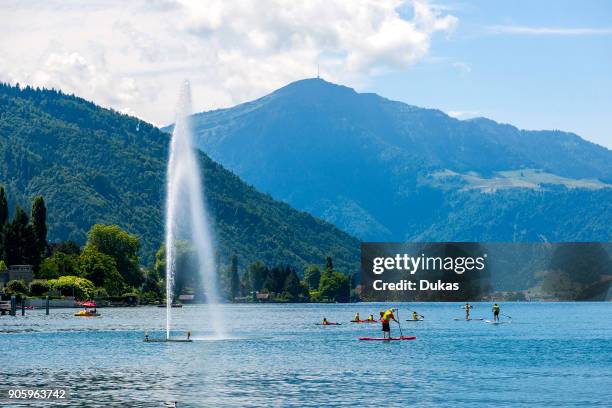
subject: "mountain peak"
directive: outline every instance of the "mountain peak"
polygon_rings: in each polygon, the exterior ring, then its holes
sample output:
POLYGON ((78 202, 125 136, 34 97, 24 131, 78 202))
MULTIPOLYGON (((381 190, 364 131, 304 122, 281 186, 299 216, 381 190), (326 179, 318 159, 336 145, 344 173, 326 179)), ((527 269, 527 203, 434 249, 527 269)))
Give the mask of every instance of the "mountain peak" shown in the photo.
POLYGON ((313 78, 308 78, 292 82, 285 86, 280 88, 272 93, 271 95, 284 96, 295 95, 301 98, 328 96, 333 95, 342 96, 353 95, 357 95, 357 93, 354 89, 327 81, 318 77, 313 78))

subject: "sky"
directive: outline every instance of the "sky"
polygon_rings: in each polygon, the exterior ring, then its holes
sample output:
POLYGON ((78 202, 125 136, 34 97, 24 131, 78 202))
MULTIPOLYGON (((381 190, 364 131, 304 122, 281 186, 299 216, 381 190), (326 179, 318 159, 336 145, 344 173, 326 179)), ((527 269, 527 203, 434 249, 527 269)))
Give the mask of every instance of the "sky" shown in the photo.
POLYGON ((133 0, 47 1, 3 0, 0 4, 0 81, 61 89, 161 126, 172 122, 180 85, 186 78, 191 84, 195 112, 230 106, 260 97, 292 81, 317 76, 317 67, 326 80, 415 105, 440 109, 460 119, 482 116, 527 129, 557 129, 574 132, 586 139, 612 149, 612 2, 604 0, 574 1, 552 0, 529 1, 457 0, 312 0, 301 2, 290 0, 133 0))

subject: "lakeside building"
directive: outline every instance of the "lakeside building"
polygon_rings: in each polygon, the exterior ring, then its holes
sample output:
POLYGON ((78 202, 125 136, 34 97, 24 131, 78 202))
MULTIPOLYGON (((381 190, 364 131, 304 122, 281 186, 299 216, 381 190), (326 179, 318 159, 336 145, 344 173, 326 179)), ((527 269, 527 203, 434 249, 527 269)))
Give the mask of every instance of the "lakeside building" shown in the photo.
POLYGON ((22 280, 29 284, 33 279, 33 265, 10 265, 8 270, 9 274, 9 280, 22 280))

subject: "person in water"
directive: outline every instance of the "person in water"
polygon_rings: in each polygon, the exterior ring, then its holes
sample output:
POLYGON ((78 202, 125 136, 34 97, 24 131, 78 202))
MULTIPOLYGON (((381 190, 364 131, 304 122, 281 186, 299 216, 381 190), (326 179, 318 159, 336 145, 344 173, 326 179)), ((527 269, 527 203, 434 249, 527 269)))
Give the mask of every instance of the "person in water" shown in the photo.
POLYGON ((390 320, 391 321, 392 320, 398 323, 393 313, 395 309, 391 308, 384 312, 380 312, 382 327, 383 334, 383 338, 391 338, 390 320))
POLYGON ((361 321, 359 312, 357 312, 354 318, 354 321, 358 322, 361 321))
POLYGON ((412 314, 412 319, 415 320, 420 320, 419 318, 419 314, 415 311, 413 311, 412 314))
POLYGON ((470 320, 470 309, 473 307, 468 303, 467 302, 463 308, 465 309, 466 315, 465 319, 468 320, 470 320))
POLYGON ((492 308, 494 316, 494 321, 499 321, 500 306, 496 303, 495 303, 492 308))
POLYGON ((374 321, 374 317, 371 313, 367 319, 369 321, 374 321))

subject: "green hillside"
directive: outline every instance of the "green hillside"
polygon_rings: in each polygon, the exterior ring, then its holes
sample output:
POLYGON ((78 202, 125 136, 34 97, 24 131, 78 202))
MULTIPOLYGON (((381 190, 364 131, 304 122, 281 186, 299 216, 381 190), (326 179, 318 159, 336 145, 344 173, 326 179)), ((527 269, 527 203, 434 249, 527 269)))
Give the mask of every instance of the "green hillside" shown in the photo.
POLYGON ((609 241, 612 236, 612 151, 589 142, 574 134, 560 131, 528 131, 482 118, 460 121, 437 110, 421 108, 337 85, 316 78, 294 82, 259 99, 233 107, 194 115, 194 132, 197 145, 212 158, 261 191, 332 223, 352 235, 368 241, 536 241, 609 241))
MULTIPOLYGON (((11 210, 17 203, 27 208, 33 195, 43 195, 48 207, 49 237, 51 241, 71 239, 83 244, 90 226, 96 223, 116 224, 141 238, 143 256, 149 261, 163 239, 163 213, 168 135, 149 124, 123 114, 97 106, 80 98, 49 90, 14 87, 0 83, 0 182, 7 190, 11 210)), ((202 153, 201 164, 220 257, 224 260, 236 253, 242 266, 260 259, 269 265, 290 264, 300 268, 309 263, 321 263, 327 255, 332 256, 336 265, 343 271, 356 271, 358 267, 358 241, 335 227, 257 191, 202 153)))

